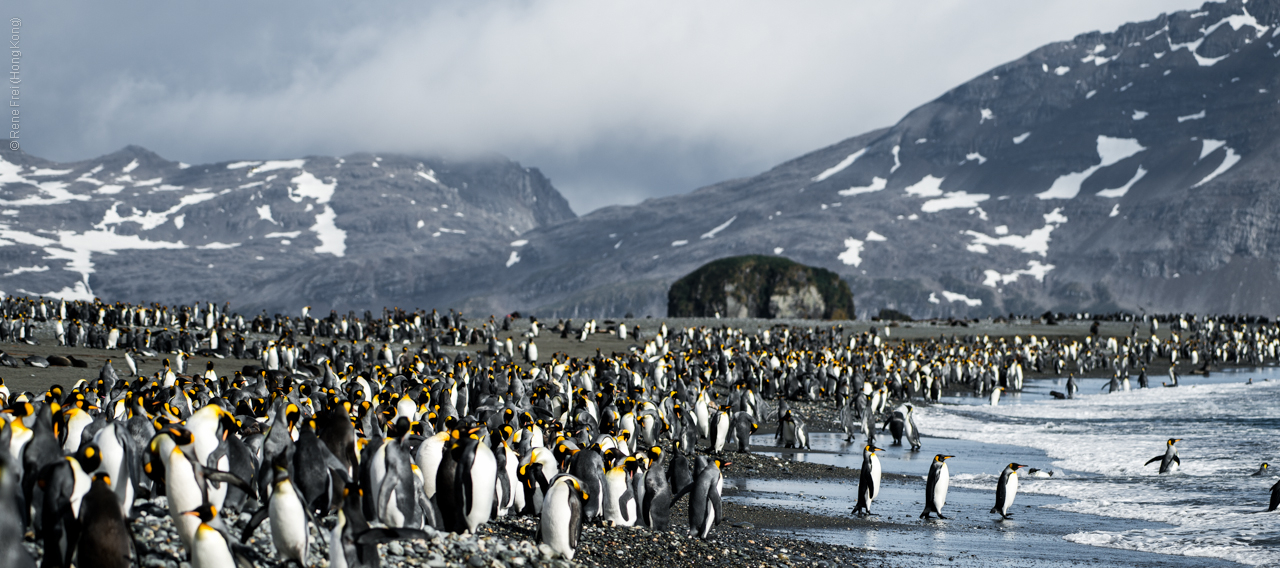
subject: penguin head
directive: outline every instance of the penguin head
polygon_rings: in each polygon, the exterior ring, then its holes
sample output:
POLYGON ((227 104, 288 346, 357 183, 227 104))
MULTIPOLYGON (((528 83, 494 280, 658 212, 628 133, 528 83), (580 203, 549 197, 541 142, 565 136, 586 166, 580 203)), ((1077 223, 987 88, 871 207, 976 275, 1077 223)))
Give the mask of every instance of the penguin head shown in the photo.
POLYGON ((183 515, 193 516, 199 518, 202 523, 207 523, 213 520, 217 514, 217 509, 210 503, 205 503, 199 507, 190 511, 183 512, 183 515))
POLYGON ((1172 446, 1177 442, 1183 440, 1181 439, 1169 439, 1167 442, 1167 446, 1172 446))
POLYGON ((1014 463, 1010 463, 1007 468, 1016 473, 1018 469, 1029 467, 1026 465, 1014 463))
POLYGON ((865 451, 869 453, 873 453, 877 451, 882 451, 885 449, 876 447, 871 444, 869 444, 865 446, 865 451))
POLYGON ((82 470, 86 472, 96 471, 101 464, 101 453, 95 444, 88 444, 83 447, 75 454, 69 457, 74 459, 79 463, 82 470))
POLYGON ((944 462, 948 459, 955 456, 939 454, 935 456, 934 461, 940 463, 944 462))

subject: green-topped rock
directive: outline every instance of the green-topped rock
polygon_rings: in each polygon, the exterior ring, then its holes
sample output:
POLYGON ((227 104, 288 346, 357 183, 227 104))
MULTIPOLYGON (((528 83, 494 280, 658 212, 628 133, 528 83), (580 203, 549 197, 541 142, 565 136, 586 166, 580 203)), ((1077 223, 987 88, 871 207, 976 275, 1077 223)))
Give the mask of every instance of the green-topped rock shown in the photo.
POLYGON ((668 317, 710 317, 749 318, 851 319, 855 311, 850 287, 835 273, 825 269, 806 266, 782 257, 747 255, 720 259, 706 264, 672 284, 668 294, 668 317))

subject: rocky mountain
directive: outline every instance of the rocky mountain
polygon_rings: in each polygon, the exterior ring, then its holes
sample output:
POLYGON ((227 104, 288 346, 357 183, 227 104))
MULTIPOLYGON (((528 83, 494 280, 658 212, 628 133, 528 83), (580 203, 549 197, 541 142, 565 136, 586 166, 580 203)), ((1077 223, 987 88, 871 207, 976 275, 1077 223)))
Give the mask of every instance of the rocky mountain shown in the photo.
POLYGON ((17 151, 0 153, 0 288, 6 292, 113 300, 182 302, 198 300, 231 301, 239 310, 295 310, 304 302, 345 310, 386 305, 407 307, 447 305, 490 283, 491 267, 502 268, 509 259, 510 244, 532 229, 576 218, 567 203, 540 172, 497 156, 463 161, 369 154, 274 161, 245 161, 192 166, 167 160, 133 145, 113 154, 78 163, 52 163, 17 151))
POLYGON ((777 256, 748 255, 719 259, 708 263, 673 283, 668 293, 667 315, 671 317, 701 317, 823 319, 849 319, 854 313, 852 294, 847 284, 835 273, 825 269, 810 267, 777 256))
POLYGON ((1280 146, 1280 0, 1229 0, 1051 44, 982 74, 912 111, 892 126, 850 138, 755 175, 632 206, 608 207, 577 218, 540 173, 498 158, 469 162, 372 155, 184 167, 137 148, 76 164, 53 164, 17 152, 0 154, 0 290, 172 301, 205 298, 258 308, 293 309, 304 299, 321 307, 452 306, 488 313, 527 309, 544 316, 665 315, 670 283, 713 259, 741 255, 775 255, 835 271, 849 282, 861 317, 889 307, 919 317, 1104 310, 1280 313, 1280 146))
POLYGON ((861 317, 891 307, 918 317, 1090 310, 1280 313, 1280 158, 1280 0, 1231 0, 1050 44, 983 74, 916 109, 889 128, 860 135, 800 157, 751 178, 727 181, 683 195, 599 210, 577 220, 534 230, 519 251, 522 261, 509 269, 514 285, 484 299, 492 303, 542 307, 554 314, 665 313, 666 285, 710 259, 741 254, 774 254, 836 271, 850 281, 861 317))

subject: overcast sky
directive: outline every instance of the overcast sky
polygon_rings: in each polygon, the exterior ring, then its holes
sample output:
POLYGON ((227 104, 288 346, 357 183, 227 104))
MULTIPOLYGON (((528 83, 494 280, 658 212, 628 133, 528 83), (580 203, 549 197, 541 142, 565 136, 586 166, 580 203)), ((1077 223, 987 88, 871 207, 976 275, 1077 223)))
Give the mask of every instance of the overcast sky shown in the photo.
POLYGON ((725 179, 752 175, 792 157, 897 121, 906 112, 982 72, 1049 42, 1201 5, 1199 1, 1165 0, 663 1, 533 0, 521 2, 87 2, 12 2, 4 8, 6 18, 21 17, 23 150, 58 161, 88 159, 134 143, 185 163, 374 151, 457 155, 495 151, 544 171, 580 215, 600 207, 689 191, 725 179))

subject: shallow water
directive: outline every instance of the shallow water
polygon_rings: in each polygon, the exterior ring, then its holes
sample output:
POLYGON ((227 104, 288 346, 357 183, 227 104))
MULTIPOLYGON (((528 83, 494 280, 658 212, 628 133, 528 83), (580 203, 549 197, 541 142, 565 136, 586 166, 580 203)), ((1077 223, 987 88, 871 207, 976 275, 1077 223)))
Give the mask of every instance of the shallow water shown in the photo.
MULTIPOLYGON (((989 407, 986 398, 948 397, 943 404, 917 409, 916 423, 928 435, 919 454, 894 446, 881 454, 882 470, 920 478, 886 481, 873 509, 887 522, 920 526, 894 528, 903 534, 890 539, 871 531, 802 531, 813 538, 881 549, 950 557, 980 545, 986 563, 995 558, 1021 559, 1016 565, 1071 565, 1085 558, 1107 563, 1175 562, 1202 565, 1212 558, 1254 565, 1280 565, 1280 513, 1258 514, 1267 507, 1270 486, 1280 478, 1250 476, 1263 460, 1280 460, 1274 441, 1280 438, 1280 371, 1269 369, 1217 372, 1210 377, 1181 377, 1182 386, 1097 395, 1106 379, 1080 379, 1082 395, 1074 400, 1056 400, 1047 395, 1050 390, 1064 390, 1064 380, 1029 381, 1023 393, 1003 397, 999 406, 989 407), (936 453, 950 454, 951 490, 945 512, 956 513, 954 520, 926 524, 916 519, 923 504, 923 479, 936 453), (1000 469, 1013 461, 1056 472, 1047 480, 1023 475, 1014 522, 996 524, 989 513, 1000 469), (1163 453, 1165 439, 1178 436, 1182 468, 1174 474, 1158 475, 1156 464, 1142 466, 1147 459, 1163 453), (1148 556, 1137 551, 1177 556, 1148 556)), ((797 483, 791 488, 754 480, 746 481, 738 498, 783 505, 799 491, 828 498, 801 498, 796 506, 844 516, 856 500, 856 482, 797 483)), ((814 453, 795 453, 797 460, 860 468, 862 439, 848 445, 840 434, 815 434, 810 438, 814 453)), ((770 435, 752 440, 769 445, 770 435)))

